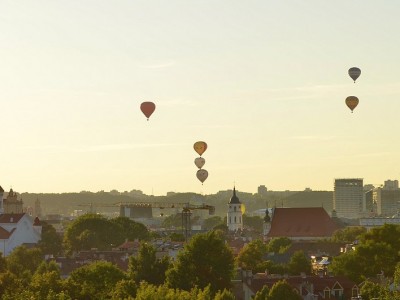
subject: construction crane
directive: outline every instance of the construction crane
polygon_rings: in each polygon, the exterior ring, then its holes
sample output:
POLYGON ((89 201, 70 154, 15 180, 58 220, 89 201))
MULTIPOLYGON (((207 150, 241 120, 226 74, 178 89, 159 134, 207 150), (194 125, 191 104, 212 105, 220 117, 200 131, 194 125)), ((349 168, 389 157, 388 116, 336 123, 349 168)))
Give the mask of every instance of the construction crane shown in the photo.
POLYGON ((178 203, 144 202, 135 202, 137 203, 129 202, 119 202, 120 210, 120 215, 125 217, 126 213, 125 210, 129 210, 129 214, 131 215, 130 209, 144 208, 153 209, 151 208, 168 209, 166 208, 175 209, 182 209, 181 213, 182 219, 182 226, 183 234, 186 242, 191 233, 191 219, 192 211, 197 210, 208 210, 209 215, 215 215, 215 207, 210 205, 202 204, 198 205, 187 203, 189 202, 183 203, 178 203))

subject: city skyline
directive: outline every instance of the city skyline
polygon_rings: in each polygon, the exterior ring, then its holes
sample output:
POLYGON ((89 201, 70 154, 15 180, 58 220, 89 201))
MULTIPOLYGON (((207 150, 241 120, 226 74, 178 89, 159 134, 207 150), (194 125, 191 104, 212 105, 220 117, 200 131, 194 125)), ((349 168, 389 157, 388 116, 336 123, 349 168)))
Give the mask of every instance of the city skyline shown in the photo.
POLYGON ((400 8, 399 2, 351 1, 320 2, 316 1, 218 1, 118 2, 56 2, 44 1, 5 1, 0 4, 1 47, 0 92, 2 145, 0 149, 1 169, 0 185, 6 190, 12 187, 19 192, 67 192, 138 189, 149 195, 164 195, 169 191, 209 194, 235 187, 239 191, 256 193, 258 185, 264 185, 270 190, 333 190, 334 178, 363 178, 365 184, 383 184, 384 180, 400 178, 400 142, 396 138, 400 128, 398 120, 400 88, 400 41, 397 33, 400 23, 396 13, 400 8), (203 155, 209 176, 203 185, 197 180, 193 144, 198 141, 206 141, 209 147, 203 155), (153 101, 157 108, 148 122, 138 107, 145 101, 153 101), (356 95, 361 101, 352 114, 345 104, 346 96, 356 95), (360 67, 362 74, 355 84, 347 74, 349 67, 360 67))

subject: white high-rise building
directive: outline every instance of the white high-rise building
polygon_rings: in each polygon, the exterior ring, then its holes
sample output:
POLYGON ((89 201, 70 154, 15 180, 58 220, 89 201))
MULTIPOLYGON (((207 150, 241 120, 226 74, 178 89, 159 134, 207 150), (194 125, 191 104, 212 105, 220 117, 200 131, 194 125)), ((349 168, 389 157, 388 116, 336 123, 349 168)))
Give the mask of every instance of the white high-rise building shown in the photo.
POLYGON ((333 207, 336 213, 336 216, 340 218, 356 219, 360 217, 360 213, 362 213, 364 205, 363 179, 357 178, 351 178, 349 179, 335 179, 334 186, 334 192, 333 207))
POLYGON ((233 190, 233 195, 230 200, 228 204, 227 223, 228 229, 229 231, 233 231, 242 230, 243 228, 242 209, 242 205, 239 199, 236 195, 235 186, 233 190))

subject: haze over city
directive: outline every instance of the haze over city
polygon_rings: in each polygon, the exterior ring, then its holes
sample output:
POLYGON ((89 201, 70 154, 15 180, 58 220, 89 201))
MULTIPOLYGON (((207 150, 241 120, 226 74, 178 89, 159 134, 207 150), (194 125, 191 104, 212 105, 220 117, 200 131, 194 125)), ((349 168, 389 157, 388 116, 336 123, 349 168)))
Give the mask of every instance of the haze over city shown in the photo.
POLYGON ((396 1, 226 1, 171 1, 0 1, 0 103, 2 118, 0 130, 2 139, 0 184, 7 190, 12 187, 19 192, 60 192, 139 189, 147 194, 162 195, 169 191, 210 194, 236 186, 238 190, 255 193, 260 184, 274 190, 332 190, 334 178, 348 177, 363 178, 365 183, 382 184, 384 180, 400 178, 400 150, 398 113, 400 108, 400 43, 398 35, 400 2, 396 1), (203 155, 209 176, 203 185, 197 180, 194 159, 199 156, 192 148, 196 141, 206 141, 209 147, 203 155), (156 109, 148 122, 139 108, 143 100, 156 103, 156 109), (346 96, 355 95, 361 100, 353 114, 345 104, 346 96), (347 73, 349 67, 358 67, 363 71, 355 84, 347 73))

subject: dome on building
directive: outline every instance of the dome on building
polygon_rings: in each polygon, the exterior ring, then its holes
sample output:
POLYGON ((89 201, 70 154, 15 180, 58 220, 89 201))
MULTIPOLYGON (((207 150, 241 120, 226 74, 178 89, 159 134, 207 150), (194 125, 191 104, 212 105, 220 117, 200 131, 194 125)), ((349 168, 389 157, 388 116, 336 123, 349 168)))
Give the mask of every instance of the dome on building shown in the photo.
POLYGON ((240 204, 239 198, 236 196, 236 191, 234 186, 233 193, 233 195, 230 200, 229 204, 240 204))

